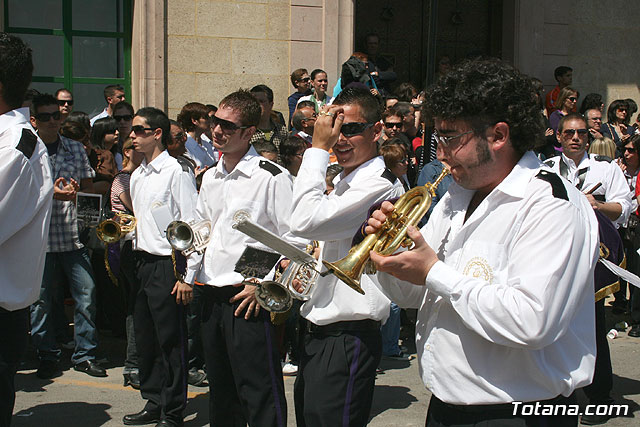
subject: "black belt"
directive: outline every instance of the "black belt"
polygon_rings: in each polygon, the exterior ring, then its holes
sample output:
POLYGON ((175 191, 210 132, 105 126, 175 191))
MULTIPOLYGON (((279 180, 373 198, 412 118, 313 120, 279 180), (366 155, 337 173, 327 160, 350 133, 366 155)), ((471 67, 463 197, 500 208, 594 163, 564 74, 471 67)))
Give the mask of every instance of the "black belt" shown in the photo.
MULTIPOLYGON (((434 400, 444 407, 450 410, 467 413, 499 413, 512 414, 515 407, 513 403, 477 405, 458 405, 446 403, 437 398, 435 395, 432 395, 432 402, 434 400)), ((570 396, 566 397, 562 395, 547 400, 537 401, 542 405, 567 405, 576 404, 577 400, 575 396, 575 391, 570 396)), ((528 405, 534 404, 537 402, 523 402, 528 405)))
POLYGON ((145 251, 136 250, 135 252, 134 250, 134 256, 138 259, 143 260, 149 262, 161 260, 171 259, 171 255, 164 256, 152 254, 145 251))
POLYGON ((369 331, 380 330, 381 322, 370 319, 362 319, 364 320, 350 321, 342 321, 324 325, 317 325, 307 320, 307 332, 311 334, 324 334, 326 335, 344 332, 369 331))

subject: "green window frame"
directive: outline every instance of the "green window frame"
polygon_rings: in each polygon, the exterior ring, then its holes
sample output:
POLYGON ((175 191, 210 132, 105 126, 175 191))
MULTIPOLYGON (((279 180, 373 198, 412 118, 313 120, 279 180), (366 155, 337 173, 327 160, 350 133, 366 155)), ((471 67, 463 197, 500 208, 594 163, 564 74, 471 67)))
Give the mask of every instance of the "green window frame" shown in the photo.
MULTIPOLYGON (((122 85, 125 89, 126 100, 131 100, 131 45, 133 0, 122 0, 121 16, 116 12, 117 19, 122 20, 121 31, 97 31, 77 30, 73 29, 73 0, 64 0, 60 1, 62 9, 62 28, 38 28, 10 26, 10 13, 9 0, 4 0, 4 31, 18 35, 47 35, 62 36, 64 57, 63 62, 63 76, 39 75, 35 74, 38 70, 34 70, 33 82, 58 83, 75 94, 73 85, 84 84, 101 84, 105 86, 117 84, 122 85), (121 77, 83 77, 74 75, 73 60, 73 47, 74 37, 98 37, 108 39, 122 40, 123 60, 125 64, 119 64, 121 58, 116 58, 117 63, 116 70, 123 70, 121 77)), ((104 99, 100 98, 99 102, 104 108, 104 99)))

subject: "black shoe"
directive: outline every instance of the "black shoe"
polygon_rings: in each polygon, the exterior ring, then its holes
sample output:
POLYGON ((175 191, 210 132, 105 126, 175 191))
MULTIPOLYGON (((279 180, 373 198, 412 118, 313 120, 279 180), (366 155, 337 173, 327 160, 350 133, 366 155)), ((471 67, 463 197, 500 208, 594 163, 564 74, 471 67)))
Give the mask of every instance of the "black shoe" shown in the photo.
POLYGON ((105 369, 99 365, 93 360, 87 360, 78 364, 74 365, 73 369, 79 372, 83 372, 91 376, 98 377, 106 377, 107 373, 105 369))
POLYGON ((123 423, 126 425, 143 425, 157 423, 160 419, 159 413, 153 413, 145 409, 135 414, 131 414, 123 416, 123 423))
POLYGON ((199 371, 195 370, 190 370, 188 373, 188 384, 195 386, 205 386, 204 384, 207 378, 205 374, 199 371))
POLYGON ((141 389, 140 388, 140 383, 139 376, 138 372, 129 372, 131 373, 127 373, 123 374, 124 379, 124 383, 123 384, 125 387, 129 385, 133 388, 137 390, 141 389))
POLYGON ((60 370, 56 361, 50 360, 41 360, 40 364, 36 373, 36 376, 41 379, 50 379, 55 377, 59 375, 61 371, 60 370))
POLYGON ((182 422, 178 423, 176 423, 167 419, 164 419, 162 420, 156 424, 156 427, 182 427, 183 425, 183 423, 182 422))
POLYGON ((627 335, 631 337, 640 337, 640 324, 636 324, 631 327, 632 328, 628 331, 627 335))
POLYGON ((581 416, 580 420, 580 424, 587 425, 598 425, 606 423, 610 418, 610 416, 608 415, 586 415, 586 414, 581 416))

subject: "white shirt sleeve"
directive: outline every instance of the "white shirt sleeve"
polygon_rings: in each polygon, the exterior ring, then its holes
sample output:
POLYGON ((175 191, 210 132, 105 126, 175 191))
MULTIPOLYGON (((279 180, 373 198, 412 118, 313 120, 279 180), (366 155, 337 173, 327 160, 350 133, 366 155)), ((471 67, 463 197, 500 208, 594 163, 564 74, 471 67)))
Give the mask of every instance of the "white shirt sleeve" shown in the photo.
POLYGON ((606 202, 611 203, 620 203, 622 210, 621 214, 614 222, 619 225, 623 225, 627 220, 632 210, 632 194, 623 172, 615 162, 610 162, 608 165, 610 169, 609 177, 610 181, 606 193, 606 202))

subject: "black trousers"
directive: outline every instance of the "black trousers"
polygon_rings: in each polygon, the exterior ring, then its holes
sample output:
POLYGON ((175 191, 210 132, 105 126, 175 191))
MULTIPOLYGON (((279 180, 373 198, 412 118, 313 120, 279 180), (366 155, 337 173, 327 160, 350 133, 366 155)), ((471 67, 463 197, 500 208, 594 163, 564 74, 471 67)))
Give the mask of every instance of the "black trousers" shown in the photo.
POLYGON ((18 310, 10 311, 0 308, 0 427, 8 427, 11 423, 11 419, 15 401, 15 387, 14 380, 16 372, 28 342, 29 320, 29 307, 18 310))
POLYGON ((610 395, 613 385, 613 377, 609 345, 606 336, 607 335, 604 303, 604 299, 599 301, 595 304, 596 348, 596 360, 593 380, 591 384, 583 388, 584 393, 593 404, 604 404, 614 402, 610 395))
POLYGON ((248 320, 233 315, 239 303, 229 303, 229 299, 241 291, 242 287, 221 287, 203 286, 202 339, 208 380, 210 387, 210 426, 243 426, 247 425, 263 427, 274 426, 284 427, 287 423, 287 410, 281 366, 272 323, 268 312, 261 310, 258 317, 252 317, 248 320))
MULTIPOLYGON (((578 423, 578 415, 566 416, 526 415, 513 415, 514 405, 510 404, 486 405, 471 405, 467 406, 447 404, 438 399, 435 395, 432 395, 427 414, 426 427, 470 427, 474 426, 481 427, 575 427, 578 423)), ((574 392, 568 397, 560 396, 554 399, 538 402, 542 405, 577 405, 577 400, 574 392)), ((532 411, 526 412, 520 407, 521 411, 527 414, 532 411)), ((535 401, 529 404, 535 406, 535 401)))
POLYGON ((186 318, 188 335, 188 365, 189 369, 203 369, 205 365, 202 346, 202 338, 201 329, 202 319, 204 286, 198 285, 193 286, 193 297, 188 307, 186 318))
POLYGON ((170 294, 176 281, 171 258, 152 255, 144 252, 135 252, 140 287, 136 296, 134 311, 134 322, 142 397, 148 401, 145 407, 148 411, 160 414, 163 419, 168 419, 177 423, 182 423, 184 409, 186 405, 187 380, 186 373, 186 328, 184 306, 176 304, 175 295, 170 294))
MULTIPOLYGON (((345 426, 363 426, 368 423, 375 385, 376 369, 381 359, 382 345, 379 322, 367 321, 378 325, 376 329, 364 330, 315 332, 304 334, 301 345, 299 369, 294 388, 296 420, 299 427, 321 426, 328 427, 345 426)), ((358 322, 344 322, 354 324, 358 322)))

